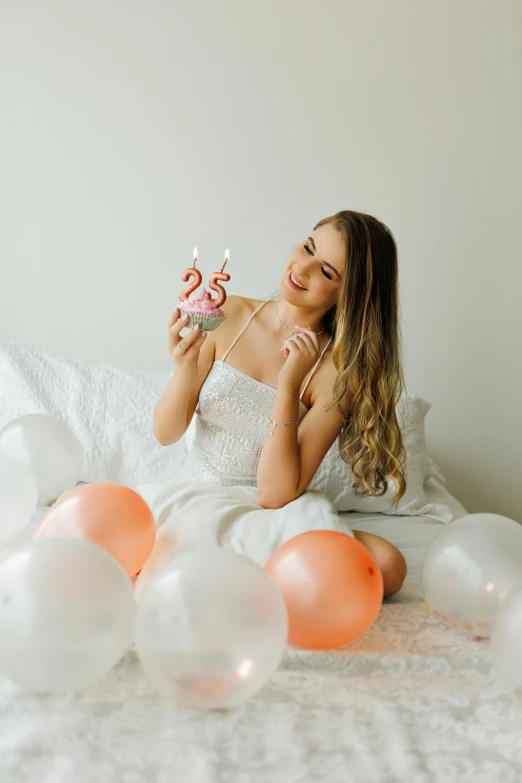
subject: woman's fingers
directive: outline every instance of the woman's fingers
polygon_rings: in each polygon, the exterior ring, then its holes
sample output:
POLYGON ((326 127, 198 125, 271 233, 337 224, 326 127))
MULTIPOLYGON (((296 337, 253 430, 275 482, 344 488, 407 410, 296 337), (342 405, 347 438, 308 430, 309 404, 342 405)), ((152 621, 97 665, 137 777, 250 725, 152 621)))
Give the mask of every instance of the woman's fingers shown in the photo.
POLYGON ((289 348, 289 344, 293 343, 296 347, 300 348, 302 346, 296 341, 296 336, 293 336, 285 340, 281 349, 283 351, 285 347, 289 348))
POLYGON ((188 363, 190 365, 195 361, 197 364, 197 358, 200 350, 207 336, 205 331, 197 323, 183 338, 180 335, 181 330, 187 326, 188 316, 182 313, 178 307, 172 314, 168 322, 168 348, 176 366, 184 366, 188 363))
POLYGON ((294 327, 300 330, 297 334, 305 334, 309 336, 314 346, 316 351, 319 352, 320 348, 319 344, 319 340, 316 333, 312 330, 304 327, 297 326, 294 327))
POLYGON ((198 346, 206 337, 206 332, 200 329, 198 323, 189 333, 179 341, 178 346, 184 353, 188 352, 192 348, 198 346))
POLYGON ((312 338, 308 333, 300 333, 295 336, 299 339, 305 344, 309 351, 311 355, 315 355, 316 351, 316 348, 312 338))
POLYGON ((293 343, 300 349, 304 349, 309 355, 314 356, 316 351, 315 352, 315 347, 310 337, 306 335, 300 334, 296 334, 286 340, 283 347, 289 343, 293 343))
POLYGON ((177 317, 174 313, 169 322, 169 330, 170 334, 175 335, 179 335, 182 329, 187 326, 188 316, 183 314, 181 317, 177 317))
POLYGON ((310 348, 304 341, 299 339, 299 335, 295 335, 294 337, 289 337, 287 341, 286 339, 281 349, 285 358, 288 358, 292 350, 291 345, 293 349, 298 351, 306 356, 315 356, 315 353, 310 348))
POLYGON ((181 308, 177 307, 176 308, 173 313, 172 313, 168 323, 168 328, 172 327, 178 320, 180 320, 182 314, 180 309, 181 308))

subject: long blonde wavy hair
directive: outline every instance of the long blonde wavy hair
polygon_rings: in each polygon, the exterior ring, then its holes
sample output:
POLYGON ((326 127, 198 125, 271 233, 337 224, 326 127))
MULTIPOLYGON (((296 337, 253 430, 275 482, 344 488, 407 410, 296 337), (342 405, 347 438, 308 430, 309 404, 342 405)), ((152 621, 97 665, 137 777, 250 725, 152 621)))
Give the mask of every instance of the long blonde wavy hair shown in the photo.
POLYGON ((405 390, 399 320, 398 264, 396 243, 392 233, 382 222, 367 214, 345 210, 323 219, 314 226, 314 230, 328 223, 343 235, 346 251, 345 273, 337 302, 326 314, 323 321, 326 330, 332 337, 332 360, 338 372, 331 401, 326 408, 327 412, 335 405, 343 417, 344 424, 339 436, 340 454, 351 470, 354 480, 351 490, 358 497, 381 497, 387 493, 390 479, 395 482, 396 492, 389 502, 396 505, 406 492, 405 467, 406 455, 396 410, 401 394, 405 390), (349 391, 350 409, 346 412, 339 401, 349 391))

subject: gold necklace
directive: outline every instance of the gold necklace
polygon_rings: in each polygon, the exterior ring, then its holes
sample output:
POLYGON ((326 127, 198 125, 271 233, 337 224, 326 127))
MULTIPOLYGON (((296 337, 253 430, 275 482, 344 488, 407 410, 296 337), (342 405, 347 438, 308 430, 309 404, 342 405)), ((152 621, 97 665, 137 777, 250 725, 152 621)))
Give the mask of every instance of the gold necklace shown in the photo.
MULTIPOLYGON (((278 310, 277 307, 278 303, 276 300, 275 306, 275 310, 277 318, 280 324, 286 329, 291 332, 292 336, 293 335, 297 334, 284 323, 281 320, 278 314, 278 310)), ((319 336, 323 333, 325 329, 323 325, 323 329, 319 332, 314 333, 318 336, 319 336)))

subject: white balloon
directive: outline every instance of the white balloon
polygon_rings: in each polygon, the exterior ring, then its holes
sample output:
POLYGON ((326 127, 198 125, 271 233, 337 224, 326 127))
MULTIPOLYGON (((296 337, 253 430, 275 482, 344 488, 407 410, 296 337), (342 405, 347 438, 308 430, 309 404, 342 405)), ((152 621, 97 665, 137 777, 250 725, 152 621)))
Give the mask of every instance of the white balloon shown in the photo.
POLYGON ((45 539, 35 541, 17 550, 0 563, 0 672, 20 686, 34 691, 51 692, 82 688, 98 680, 114 666, 132 642, 135 617, 135 600, 131 582, 120 564, 103 549, 87 541, 75 539, 45 539))
POLYGON ((0 543, 9 539, 27 525, 36 509, 38 493, 36 482, 27 466, 11 456, 0 454, 0 543))
POLYGON ((425 601, 430 609, 459 632, 470 637, 489 638, 492 621, 498 606, 522 579, 522 526, 512 520, 502 516, 488 513, 481 513, 466 516, 452 523, 433 540, 425 555, 421 575, 425 601))
POLYGON ((67 426, 58 420, 44 414, 29 414, 11 421, 0 433, 0 453, 12 456, 27 466, 32 474, 38 486, 38 506, 44 506, 55 500, 65 491, 75 486, 80 477, 82 466, 82 459, 80 442, 67 426))
POLYGON ((522 708, 522 583, 513 588, 498 609, 493 622, 489 649, 493 659, 493 670, 501 686, 508 692, 518 705, 522 708))
POLYGON ((153 550, 137 577, 134 586, 136 600, 139 602, 141 596, 147 586, 154 577, 166 564, 171 562, 175 557, 180 555, 182 550, 179 539, 178 532, 165 525, 161 527, 157 533, 153 550))
POLYGON ((283 597, 268 575, 254 562, 235 552, 214 548, 186 550, 163 567, 148 583, 138 602, 136 629, 136 650, 146 671, 163 692, 168 694, 178 705, 210 709, 234 707, 257 692, 278 668, 286 646, 288 630, 286 609, 283 597))

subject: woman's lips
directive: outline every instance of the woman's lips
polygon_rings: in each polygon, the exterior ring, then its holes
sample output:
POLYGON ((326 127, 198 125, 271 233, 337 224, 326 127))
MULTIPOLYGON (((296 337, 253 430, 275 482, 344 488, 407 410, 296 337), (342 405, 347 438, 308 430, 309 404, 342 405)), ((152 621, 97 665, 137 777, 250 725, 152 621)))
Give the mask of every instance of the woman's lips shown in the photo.
POLYGON ((291 272, 288 277, 289 286, 295 290, 300 291, 306 290, 308 289, 302 288, 301 288, 293 283, 292 279, 291 278, 291 272))

